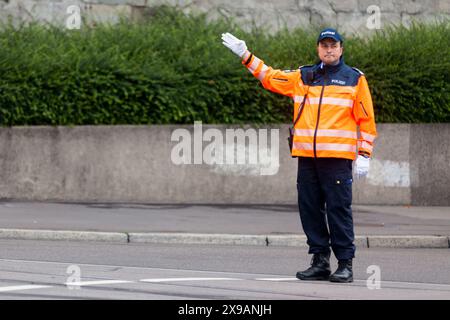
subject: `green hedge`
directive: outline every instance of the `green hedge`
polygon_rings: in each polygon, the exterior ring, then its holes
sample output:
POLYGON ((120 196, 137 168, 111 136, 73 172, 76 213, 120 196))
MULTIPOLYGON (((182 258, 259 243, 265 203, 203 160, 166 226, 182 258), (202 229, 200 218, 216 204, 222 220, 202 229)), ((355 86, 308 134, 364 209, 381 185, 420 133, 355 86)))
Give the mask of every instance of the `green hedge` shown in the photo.
MULTIPOLYGON (((250 50, 275 68, 290 69, 317 61, 315 46, 318 29, 289 31, 283 30, 273 35, 257 29, 245 33, 230 22, 221 20, 210 22, 202 15, 186 16, 173 9, 161 8, 153 12, 146 22, 134 23, 125 21, 113 26, 104 25, 78 30, 69 30, 32 25, 15 28, 4 25, 0 32, 0 121, 2 125, 156 124, 191 123, 196 119, 208 123, 278 123, 291 121, 292 106, 289 99, 264 90, 260 84, 240 63, 239 59, 220 43, 221 33, 228 31, 245 40, 250 50)), ((381 122, 450 122, 450 23, 441 23, 430 25, 415 24, 409 30, 402 27, 386 29, 369 38, 350 38, 345 41, 345 58, 347 63, 365 71, 372 92, 377 120, 381 122)))

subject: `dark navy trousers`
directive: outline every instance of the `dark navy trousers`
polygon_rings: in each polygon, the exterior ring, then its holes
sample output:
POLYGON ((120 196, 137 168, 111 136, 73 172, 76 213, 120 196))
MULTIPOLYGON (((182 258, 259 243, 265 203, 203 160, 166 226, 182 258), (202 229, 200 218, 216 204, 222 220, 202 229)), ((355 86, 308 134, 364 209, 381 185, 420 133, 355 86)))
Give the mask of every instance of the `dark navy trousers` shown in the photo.
POLYGON ((299 211, 302 226, 307 238, 310 254, 317 253, 330 253, 330 247, 338 260, 354 258, 355 253, 353 220, 351 207, 352 199, 352 160, 335 158, 317 158, 299 157, 297 182, 299 211))

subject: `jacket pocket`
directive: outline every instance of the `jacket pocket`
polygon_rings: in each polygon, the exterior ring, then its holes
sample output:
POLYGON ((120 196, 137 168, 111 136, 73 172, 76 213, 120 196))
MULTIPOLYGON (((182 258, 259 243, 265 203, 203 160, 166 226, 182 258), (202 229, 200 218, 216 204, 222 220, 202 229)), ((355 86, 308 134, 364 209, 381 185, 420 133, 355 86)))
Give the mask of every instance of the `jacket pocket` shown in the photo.
POLYGON ((334 178, 334 184, 337 185, 344 185, 342 186, 351 185, 353 182, 353 178, 346 175, 339 175, 334 178))
POLYGON ((345 174, 338 174, 333 177, 332 184, 330 187, 329 199, 333 204, 334 206, 343 207, 350 207, 352 200, 352 187, 353 179, 351 175, 345 174))

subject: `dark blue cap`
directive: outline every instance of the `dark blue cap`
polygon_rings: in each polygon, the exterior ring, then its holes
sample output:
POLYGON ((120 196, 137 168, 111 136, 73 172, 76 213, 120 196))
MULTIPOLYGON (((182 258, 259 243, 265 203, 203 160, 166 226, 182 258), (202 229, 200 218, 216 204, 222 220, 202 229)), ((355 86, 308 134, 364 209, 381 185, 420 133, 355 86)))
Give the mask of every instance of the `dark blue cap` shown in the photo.
POLYGON ((330 28, 326 28, 320 32, 317 42, 317 43, 326 38, 330 38, 336 41, 343 42, 343 39, 339 33, 334 29, 330 28))

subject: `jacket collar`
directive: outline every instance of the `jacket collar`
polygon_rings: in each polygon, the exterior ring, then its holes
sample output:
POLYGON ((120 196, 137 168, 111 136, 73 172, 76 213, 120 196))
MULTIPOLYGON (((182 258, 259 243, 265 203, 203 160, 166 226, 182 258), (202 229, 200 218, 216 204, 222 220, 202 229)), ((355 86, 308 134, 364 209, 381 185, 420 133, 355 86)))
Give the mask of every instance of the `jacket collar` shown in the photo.
POLYGON ((325 73, 330 74, 338 72, 342 67, 345 64, 344 61, 343 57, 341 56, 339 63, 335 65, 325 65, 321 60, 316 66, 316 70, 320 73, 324 74, 325 73))

